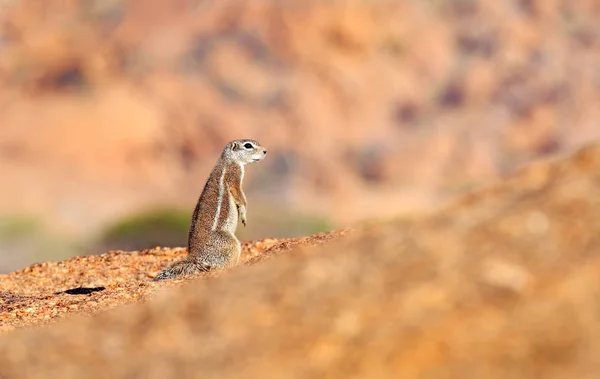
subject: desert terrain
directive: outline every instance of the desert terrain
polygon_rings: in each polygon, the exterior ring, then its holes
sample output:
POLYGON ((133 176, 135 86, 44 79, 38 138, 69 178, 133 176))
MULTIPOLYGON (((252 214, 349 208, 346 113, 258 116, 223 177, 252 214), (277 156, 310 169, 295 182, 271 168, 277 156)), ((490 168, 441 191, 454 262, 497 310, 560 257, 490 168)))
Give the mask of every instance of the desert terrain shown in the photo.
POLYGON ((585 148, 572 156, 532 165, 506 180, 457 199, 429 214, 365 224, 355 228, 297 239, 255 241, 244 245, 244 263, 232 269, 168 282, 151 282, 151 278, 165 265, 185 253, 180 247, 127 253, 117 252, 32 266, 0 277, 0 373, 3 378, 308 378, 595 378, 600 367, 600 146, 585 148))
POLYGON ((600 370, 600 2, 593 0, 333 0, 0 0, 0 379, 59 378, 253 378, 596 379, 600 370), (249 166, 243 183, 248 201, 248 226, 237 229, 244 248, 239 266, 164 282, 152 281, 163 268, 185 255, 190 215, 208 174, 228 140, 247 137, 259 140, 270 152, 265 160, 249 166))
POLYGON ((517 1, 465 0, 420 1, 406 0, 377 1, 119 0, 5 0, 0 3, 0 213, 0 272, 10 272, 33 263, 110 250, 184 244, 184 222, 175 221, 175 232, 153 241, 149 234, 120 236, 122 220, 149 218, 167 208, 187 222, 204 181, 226 141, 251 136, 270 148, 269 159, 247 171, 247 190, 255 209, 254 222, 241 232, 246 239, 301 236, 342 227, 357 222, 429 210, 452 197, 509 174, 529 162, 575 149, 599 138, 600 6, 593 0, 537 0, 517 1))

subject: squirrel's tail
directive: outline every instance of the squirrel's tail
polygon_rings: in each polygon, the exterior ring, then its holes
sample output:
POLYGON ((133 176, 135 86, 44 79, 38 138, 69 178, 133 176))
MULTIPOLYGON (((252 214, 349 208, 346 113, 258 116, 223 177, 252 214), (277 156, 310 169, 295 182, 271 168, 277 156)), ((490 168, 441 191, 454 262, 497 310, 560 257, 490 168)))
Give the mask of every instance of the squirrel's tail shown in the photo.
POLYGON ((202 263, 195 260, 189 259, 183 259, 183 260, 176 262, 158 274, 154 279, 154 281, 158 281, 168 279, 173 279, 179 277, 195 274, 202 272, 208 271, 209 267, 202 263))

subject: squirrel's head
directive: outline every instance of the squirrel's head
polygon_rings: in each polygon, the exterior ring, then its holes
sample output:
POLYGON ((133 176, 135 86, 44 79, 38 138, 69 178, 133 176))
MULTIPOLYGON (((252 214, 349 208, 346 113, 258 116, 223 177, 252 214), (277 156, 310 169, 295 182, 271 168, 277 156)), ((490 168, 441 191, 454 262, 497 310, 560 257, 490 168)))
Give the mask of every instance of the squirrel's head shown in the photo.
POLYGON ((239 163, 243 165, 261 160, 266 156, 267 150, 263 147, 262 147, 258 141, 250 139, 240 139, 229 142, 226 146, 223 152, 223 156, 239 163))

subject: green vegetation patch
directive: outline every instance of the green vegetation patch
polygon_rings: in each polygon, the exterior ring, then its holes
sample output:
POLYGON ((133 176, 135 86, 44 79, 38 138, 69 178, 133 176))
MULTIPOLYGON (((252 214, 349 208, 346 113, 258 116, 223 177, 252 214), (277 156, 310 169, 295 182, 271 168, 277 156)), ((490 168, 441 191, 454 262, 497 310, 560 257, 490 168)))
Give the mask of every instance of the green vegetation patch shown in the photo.
POLYGON ((36 262, 65 259, 74 255, 81 254, 84 250, 81 243, 48 227, 40 219, 30 215, 5 215, 0 218, 0 273, 10 272, 36 262))
POLYGON ((162 208, 128 216, 118 221, 107 228, 101 235, 100 242, 100 249, 111 250, 138 250, 160 246, 187 246, 187 234, 190 221, 191 213, 186 210, 162 208))
POLYGON ((6 240, 17 239, 40 233, 42 228, 38 220, 33 217, 17 215, 13 216, 0 218, 0 240, 6 240))

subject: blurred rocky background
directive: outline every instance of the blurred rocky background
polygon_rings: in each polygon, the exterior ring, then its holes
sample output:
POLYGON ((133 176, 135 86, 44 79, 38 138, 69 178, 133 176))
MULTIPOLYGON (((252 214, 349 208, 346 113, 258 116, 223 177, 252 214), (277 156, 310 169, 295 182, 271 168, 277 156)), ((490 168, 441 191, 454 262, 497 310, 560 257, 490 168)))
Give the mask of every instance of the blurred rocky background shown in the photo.
POLYGON ((157 245, 184 246, 190 214, 207 176, 225 143, 234 138, 251 137, 261 141, 271 152, 265 161, 248 167, 245 186, 249 202, 248 228, 240 228, 241 239, 302 235, 366 220, 428 209, 453 196, 510 173, 527 162, 574 149, 600 138, 600 2, 593 0, 391 0, 387 1, 237 0, 0 0, 0 272, 7 272, 33 262, 101 252, 114 248, 133 250, 157 245))

